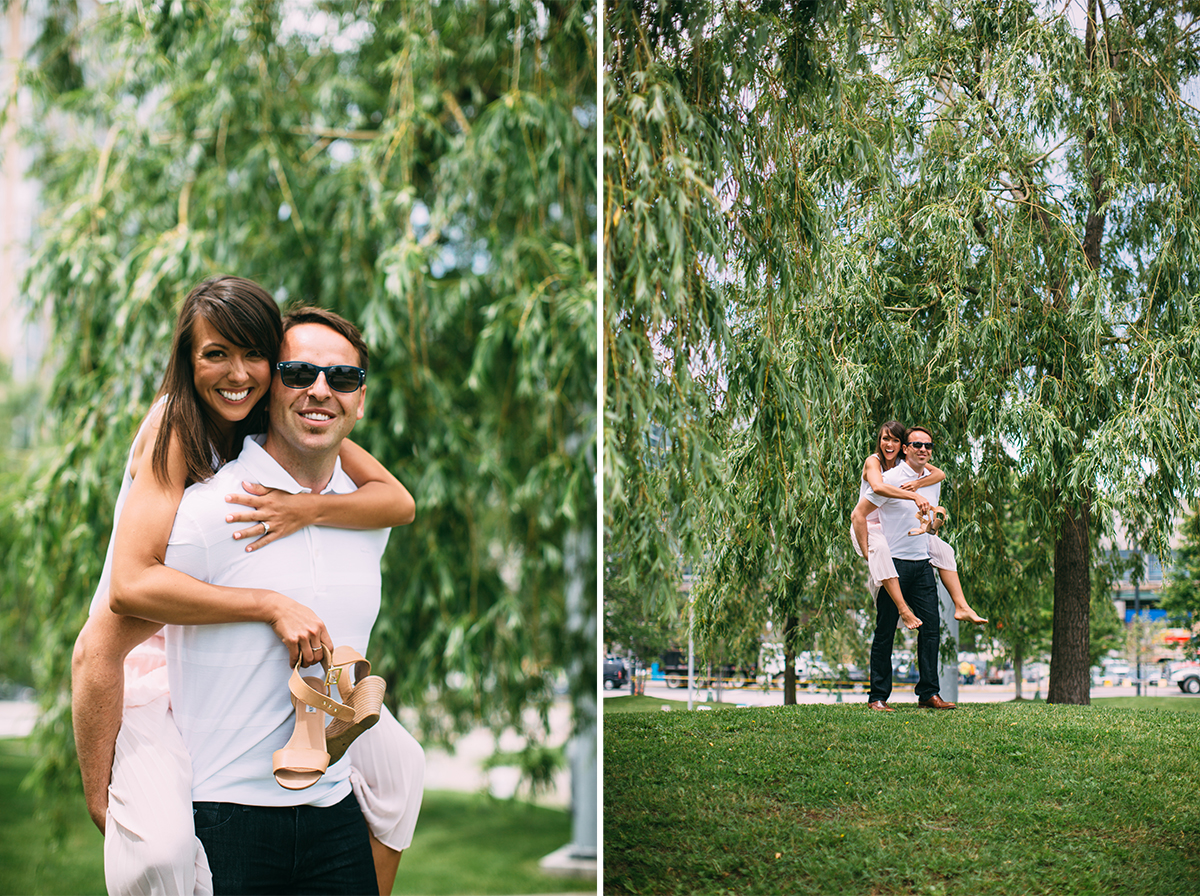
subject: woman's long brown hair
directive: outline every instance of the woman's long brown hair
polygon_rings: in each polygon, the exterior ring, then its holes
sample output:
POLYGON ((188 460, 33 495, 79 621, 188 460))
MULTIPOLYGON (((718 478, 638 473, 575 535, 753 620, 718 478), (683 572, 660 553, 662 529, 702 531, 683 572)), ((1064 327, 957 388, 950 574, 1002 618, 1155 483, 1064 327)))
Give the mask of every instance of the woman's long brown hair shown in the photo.
MULTIPOLYGON (((219 276, 207 279, 194 287, 182 302, 174 334, 170 362, 158 394, 167 398, 152 461, 153 474, 162 482, 168 481, 168 447, 172 438, 179 439, 187 469, 186 485, 210 479, 220 459, 220 436, 195 391, 192 352, 196 320, 201 317, 226 339, 240 347, 258 349, 269 360, 273 376, 282 337, 281 314, 272 296, 260 285, 240 277, 219 276)), ((267 431, 267 394, 236 427, 233 450, 236 457, 245 435, 267 431)))

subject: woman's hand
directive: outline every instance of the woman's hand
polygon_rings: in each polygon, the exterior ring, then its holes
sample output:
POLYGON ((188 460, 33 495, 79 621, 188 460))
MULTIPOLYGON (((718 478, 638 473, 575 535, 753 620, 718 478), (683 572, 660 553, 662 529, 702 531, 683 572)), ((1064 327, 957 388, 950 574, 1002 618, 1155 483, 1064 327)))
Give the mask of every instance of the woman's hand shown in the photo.
POLYGON ((258 537, 245 548, 249 552, 263 547, 277 539, 289 535, 310 524, 311 520, 303 511, 304 499, 311 496, 294 495, 278 489, 267 488, 257 483, 242 482, 243 487, 248 494, 228 494, 225 498, 226 502, 244 505, 250 510, 231 513, 226 516, 226 522, 245 522, 254 524, 233 534, 233 539, 240 539, 258 537))
POLYGON ((928 512, 932 505, 926 498, 911 488, 912 483, 903 483, 900 488, 911 492, 911 498, 916 504, 919 511, 928 512))
POLYGON ((289 650, 289 664, 294 667, 298 659, 306 666, 321 662, 322 656, 332 659, 334 646, 323 621, 308 607, 284 595, 275 593, 273 606, 268 620, 273 630, 289 650))

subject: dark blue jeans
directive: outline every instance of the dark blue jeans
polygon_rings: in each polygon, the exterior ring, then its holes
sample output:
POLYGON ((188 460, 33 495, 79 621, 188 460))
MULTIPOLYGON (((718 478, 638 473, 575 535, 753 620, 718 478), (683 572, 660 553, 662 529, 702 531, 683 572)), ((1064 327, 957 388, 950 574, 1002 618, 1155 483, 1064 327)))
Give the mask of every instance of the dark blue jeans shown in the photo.
POLYGON ((199 801, 193 804, 196 835, 203 843, 213 874, 214 894, 231 894, 378 894, 378 887, 366 823, 353 792, 336 805, 324 808, 311 806, 269 807, 199 801))
MULTIPOLYGON (((925 700, 939 693, 938 660, 940 633, 939 599, 933 569, 928 560, 911 561, 894 558, 901 592, 909 606, 922 623, 918 630, 917 653, 919 680, 915 688, 918 700, 925 700)), ((883 587, 876 596, 877 615, 876 626, 870 654, 870 681, 869 702, 887 701, 892 691, 892 656, 894 639, 899 619, 899 611, 883 587)))

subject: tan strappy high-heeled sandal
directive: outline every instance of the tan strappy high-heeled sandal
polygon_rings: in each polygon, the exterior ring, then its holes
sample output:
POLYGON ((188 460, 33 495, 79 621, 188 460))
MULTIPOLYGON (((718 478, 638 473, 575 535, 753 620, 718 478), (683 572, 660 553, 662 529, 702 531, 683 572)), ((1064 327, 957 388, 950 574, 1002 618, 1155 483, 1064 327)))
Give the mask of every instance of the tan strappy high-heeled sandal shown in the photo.
POLYGON ((945 523, 948 514, 945 508, 940 506, 931 507, 929 511, 918 509, 915 515, 921 525, 908 531, 909 536, 914 536, 931 532, 936 533, 936 529, 945 523), (940 520, 937 528, 932 525, 935 519, 940 520))
POLYGON ((286 745, 273 753, 273 773, 280 786, 292 790, 306 789, 316 783, 325 772, 331 760, 326 743, 326 714, 332 715, 339 721, 352 721, 356 715, 354 709, 330 698, 331 663, 323 655, 322 664, 326 671, 326 679, 310 676, 300 677, 298 661, 289 680, 289 688, 296 715, 294 731, 286 745))

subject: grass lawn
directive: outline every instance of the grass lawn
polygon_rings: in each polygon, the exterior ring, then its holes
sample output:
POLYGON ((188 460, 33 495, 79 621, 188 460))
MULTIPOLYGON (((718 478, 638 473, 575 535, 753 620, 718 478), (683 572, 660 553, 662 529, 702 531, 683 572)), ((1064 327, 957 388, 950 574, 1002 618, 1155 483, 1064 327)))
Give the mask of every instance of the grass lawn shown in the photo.
POLYGON ((538 861, 570 840, 572 819, 567 811, 549 809, 519 802, 497 800, 488 796, 449 791, 426 791, 412 847, 402 859, 394 893, 428 896, 454 896, 458 894, 527 894, 581 892, 596 893, 596 880, 574 880, 547 876, 539 870, 538 861))
POLYGON ((1092 705, 1107 708, 1149 709, 1159 709, 1200 712, 1200 696, 1141 696, 1130 696, 1099 698, 1092 698, 1092 705))
MULTIPOLYGON (((413 844, 402 859, 394 893, 430 896, 595 892, 595 882, 551 877, 540 872, 537 861, 569 840, 571 820, 568 812, 450 791, 428 791, 425 796, 413 844)), ((104 893, 102 838, 88 818, 81 797, 61 848, 51 850, 48 823, 37 818, 34 796, 18 787, 33 763, 23 740, 0 740, 0 896, 39 894, 54 896, 104 893)))
POLYGON ((102 838, 88 817, 81 795, 79 801, 78 823, 73 824, 58 849, 50 849, 50 823, 36 815, 36 800, 33 794, 18 786, 33 764, 24 740, 0 739, 0 882, 0 894, 57 894, 101 894, 105 892, 103 872, 102 838))
POLYGON ((606 700, 604 728, 604 888, 606 893, 683 894, 701 893, 960 894, 1179 894, 1200 892, 1200 802, 1195 794, 1200 745, 1200 698, 1107 698, 1085 708, 1035 702, 962 704, 953 712, 936 712, 901 703, 894 714, 869 713, 864 703, 767 707, 717 712, 611 712, 606 700))

